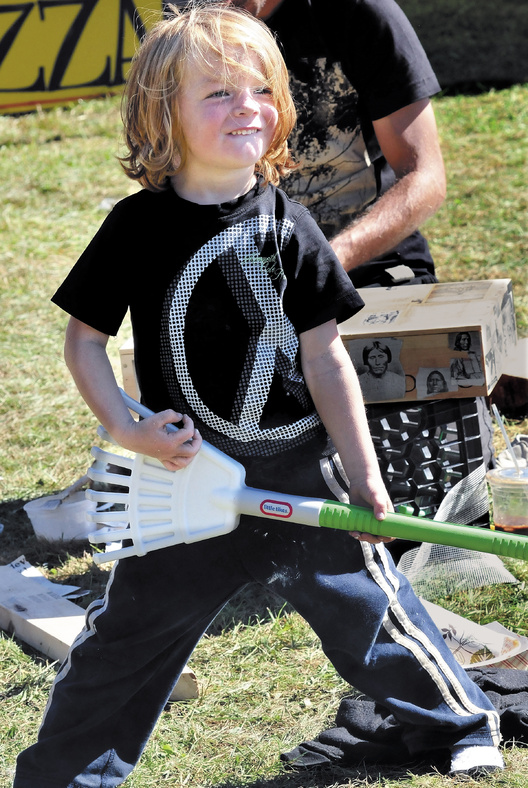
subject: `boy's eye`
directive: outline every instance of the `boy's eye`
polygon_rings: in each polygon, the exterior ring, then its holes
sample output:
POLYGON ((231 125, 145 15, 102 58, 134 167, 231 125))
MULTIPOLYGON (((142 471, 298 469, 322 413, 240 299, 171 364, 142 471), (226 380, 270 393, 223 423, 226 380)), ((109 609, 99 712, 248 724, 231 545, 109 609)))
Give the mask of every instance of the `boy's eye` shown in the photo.
MULTIPOLYGON (((206 98, 218 98, 227 97, 232 94, 229 89, 224 88, 213 91, 206 96, 206 98)), ((260 86, 253 89, 254 94, 259 95, 272 95, 272 90, 266 86, 260 86)))

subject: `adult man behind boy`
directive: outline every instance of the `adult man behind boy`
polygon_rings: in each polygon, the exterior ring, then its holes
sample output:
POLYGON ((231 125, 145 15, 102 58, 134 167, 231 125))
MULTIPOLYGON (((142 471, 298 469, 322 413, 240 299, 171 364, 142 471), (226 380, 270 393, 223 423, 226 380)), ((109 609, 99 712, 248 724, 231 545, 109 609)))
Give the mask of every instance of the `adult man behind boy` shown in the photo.
POLYGON ((435 282, 434 264, 427 244, 417 228, 439 208, 445 196, 445 176, 433 109, 429 98, 441 89, 422 47, 410 23, 394 0, 231 0, 266 21, 278 37, 288 67, 299 116, 290 147, 301 167, 283 183, 289 195, 307 205, 357 287, 435 282))

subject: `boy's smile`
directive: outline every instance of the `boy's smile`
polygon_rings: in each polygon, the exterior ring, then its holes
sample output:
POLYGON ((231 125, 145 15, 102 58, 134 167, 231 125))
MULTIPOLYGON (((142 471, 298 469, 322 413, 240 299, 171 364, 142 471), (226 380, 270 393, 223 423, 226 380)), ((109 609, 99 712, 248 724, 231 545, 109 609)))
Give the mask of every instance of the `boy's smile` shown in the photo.
MULTIPOLYGON (((267 151, 272 141, 278 121, 278 115, 271 92, 257 75, 246 72, 243 62, 240 71, 229 71, 225 80, 223 70, 219 67, 218 74, 205 72, 195 67, 189 67, 183 81, 178 103, 180 123, 186 147, 183 170, 176 175, 173 182, 177 191, 183 196, 182 189, 206 183, 209 189, 214 184, 239 184, 235 188, 249 188, 254 181, 255 165, 267 151)), ((252 71, 259 71, 259 64, 256 57, 248 64, 252 71)), ((240 194, 232 194, 233 199, 240 194)))

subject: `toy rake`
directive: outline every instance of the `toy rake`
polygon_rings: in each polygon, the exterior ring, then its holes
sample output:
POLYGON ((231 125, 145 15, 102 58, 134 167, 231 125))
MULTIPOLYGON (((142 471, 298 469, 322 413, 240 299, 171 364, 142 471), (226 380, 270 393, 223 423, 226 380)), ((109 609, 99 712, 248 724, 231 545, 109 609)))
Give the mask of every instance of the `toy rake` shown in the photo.
MULTIPOLYGON (((242 514, 287 521, 310 526, 365 532, 375 535, 451 546, 528 560, 528 538, 519 534, 503 533, 471 526, 438 522, 400 513, 388 513, 384 520, 378 521, 371 511, 365 508, 328 500, 307 498, 251 488, 245 485, 245 470, 242 465, 204 441, 200 450, 187 467, 176 472, 167 470, 158 460, 139 454, 132 459, 93 447, 91 455, 106 465, 121 467, 127 475, 91 469, 87 473, 93 481, 128 488, 128 492, 86 491, 90 500, 100 503, 125 505, 125 511, 101 511, 87 514, 92 521, 108 526, 88 536, 93 543, 110 543, 128 539, 133 545, 94 555, 94 561, 98 564, 132 556, 141 556, 150 551, 181 543, 189 543, 229 533, 235 529, 242 514)), ((128 408, 143 417, 153 415, 151 411, 121 391, 128 408)), ((178 430, 173 424, 166 429, 178 430)))

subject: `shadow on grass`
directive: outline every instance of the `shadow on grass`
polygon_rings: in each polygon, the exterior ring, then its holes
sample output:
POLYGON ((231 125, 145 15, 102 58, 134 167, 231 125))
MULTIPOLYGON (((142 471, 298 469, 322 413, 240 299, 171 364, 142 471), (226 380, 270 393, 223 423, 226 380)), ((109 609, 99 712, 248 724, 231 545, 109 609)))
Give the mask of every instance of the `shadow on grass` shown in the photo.
POLYGON ((263 587, 256 583, 247 586, 229 601, 207 630, 208 635, 218 635, 233 628, 240 623, 247 625, 270 622, 283 612, 293 612, 293 608, 281 598, 268 589, 263 587))
MULTIPOLYGON (((438 777, 442 775, 442 770, 445 766, 444 762, 439 766, 424 762, 414 762, 397 766, 385 764, 378 764, 362 763, 345 768, 334 765, 296 771, 286 771, 275 777, 244 784, 244 788, 327 788, 340 786, 367 785, 378 785, 388 780, 395 781, 407 779, 414 776, 423 776, 428 775, 438 777)), ((239 784, 232 782, 226 782, 214 785, 214 788, 240 788, 239 784)))
POLYGON ((108 577, 108 569, 101 569, 95 565, 91 559, 92 550, 88 542, 84 540, 58 541, 48 541, 37 538, 23 506, 27 503, 27 498, 0 502, 0 522, 4 527, 0 537, 0 565, 6 565, 23 555, 30 564, 46 568, 58 576, 52 577, 53 582, 78 586, 89 593, 77 601, 85 609, 94 598, 99 597, 104 591, 108 577))

